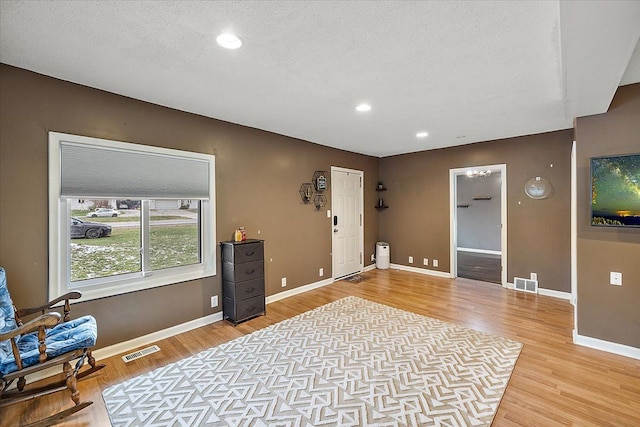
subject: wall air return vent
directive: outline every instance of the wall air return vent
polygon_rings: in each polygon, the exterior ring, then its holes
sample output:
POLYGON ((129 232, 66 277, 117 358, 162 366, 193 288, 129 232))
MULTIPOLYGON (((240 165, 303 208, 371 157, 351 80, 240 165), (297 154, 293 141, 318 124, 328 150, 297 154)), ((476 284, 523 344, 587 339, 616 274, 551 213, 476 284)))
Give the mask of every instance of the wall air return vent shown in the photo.
POLYGON ((533 280, 515 277, 514 280, 514 289, 521 291, 533 293, 537 293, 538 289, 538 280, 533 280))

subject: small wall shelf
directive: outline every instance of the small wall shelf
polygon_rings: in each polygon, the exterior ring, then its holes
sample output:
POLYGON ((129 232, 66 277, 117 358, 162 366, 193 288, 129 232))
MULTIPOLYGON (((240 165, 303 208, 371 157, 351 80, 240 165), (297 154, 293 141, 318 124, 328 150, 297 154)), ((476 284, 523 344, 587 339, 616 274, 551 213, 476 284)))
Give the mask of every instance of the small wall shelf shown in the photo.
MULTIPOLYGON (((388 208, 390 206, 385 205, 383 199, 379 196, 378 203, 375 207, 378 211, 383 210, 388 208)), ((376 191, 379 192, 386 191, 387 189, 382 182, 378 182, 377 186, 376 187, 376 191)))

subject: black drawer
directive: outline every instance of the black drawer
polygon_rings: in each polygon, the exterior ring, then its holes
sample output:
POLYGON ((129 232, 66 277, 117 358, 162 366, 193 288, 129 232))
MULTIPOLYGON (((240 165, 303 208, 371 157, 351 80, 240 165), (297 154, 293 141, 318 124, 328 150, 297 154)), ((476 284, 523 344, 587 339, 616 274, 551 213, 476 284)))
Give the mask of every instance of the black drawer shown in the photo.
POLYGON ((233 245, 224 245, 222 249, 222 257, 223 261, 239 264, 259 260, 263 260, 264 256, 264 247, 261 241, 257 241, 254 243, 245 243, 233 245))
POLYGON ((242 242, 221 242, 221 256, 223 307, 223 316, 235 325, 258 315, 266 314, 264 250, 264 241, 256 239, 249 239, 242 242))
POLYGON ((257 296, 243 301, 237 302, 236 315, 237 313, 237 321, 240 321, 256 315, 261 314, 265 312, 265 300, 264 296, 257 296))
POLYGON ((226 280, 237 283, 243 281, 245 281, 264 277, 264 264, 263 260, 259 260, 235 265, 226 261, 222 263, 224 281, 226 280))
POLYGON ((256 296, 264 296, 265 292, 264 278, 259 278, 253 280, 241 282, 236 284, 225 280, 223 283, 223 292, 225 297, 234 299, 238 301, 244 300, 256 296))
POLYGON ((265 300, 264 296, 258 296, 239 302, 235 302, 229 298, 224 298, 224 314, 225 318, 236 324, 255 316, 265 313, 265 300))

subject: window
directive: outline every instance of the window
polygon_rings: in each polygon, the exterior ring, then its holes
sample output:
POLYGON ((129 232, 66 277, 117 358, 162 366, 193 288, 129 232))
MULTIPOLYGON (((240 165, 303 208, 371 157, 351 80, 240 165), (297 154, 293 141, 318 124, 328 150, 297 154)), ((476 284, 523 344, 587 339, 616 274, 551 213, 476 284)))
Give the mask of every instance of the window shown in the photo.
POLYGON ((215 275, 215 237, 214 156, 51 132, 49 136, 49 195, 50 297, 54 298, 74 288, 83 291, 83 301, 215 275))

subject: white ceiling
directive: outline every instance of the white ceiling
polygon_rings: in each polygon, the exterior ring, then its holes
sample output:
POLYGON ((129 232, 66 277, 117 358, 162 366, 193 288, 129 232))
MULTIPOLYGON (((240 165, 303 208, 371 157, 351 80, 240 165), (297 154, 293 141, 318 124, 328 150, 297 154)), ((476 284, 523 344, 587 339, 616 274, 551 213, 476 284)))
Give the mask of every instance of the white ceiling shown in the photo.
POLYGON ((189 112, 282 134, 328 146, 381 157, 397 154, 570 128, 574 117, 606 112, 618 85, 640 82, 638 39, 640 35, 640 1, 229 1, 0 1, 0 62, 66 80, 189 112), (223 49, 214 42, 219 32, 232 30, 244 40, 243 48, 233 51, 223 49), (353 107, 366 100, 374 107, 367 113, 357 113, 353 107), (415 133, 424 129, 430 133, 426 139, 416 139, 415 133))

